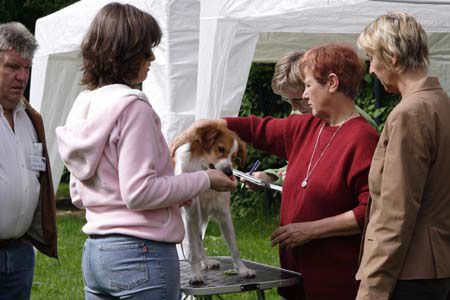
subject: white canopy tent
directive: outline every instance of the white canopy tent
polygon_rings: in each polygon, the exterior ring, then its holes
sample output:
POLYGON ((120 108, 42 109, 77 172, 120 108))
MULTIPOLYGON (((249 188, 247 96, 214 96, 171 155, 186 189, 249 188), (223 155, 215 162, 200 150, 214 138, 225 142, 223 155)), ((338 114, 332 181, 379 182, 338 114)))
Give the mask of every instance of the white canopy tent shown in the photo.
MULTIPOLYGON (((274 62, 287 52, 293 50, 305 50, 312 46, 330 42, 346 42, 354 44, 359 33, 367 24, 378 16, 389 11, 405 11, 417 17, 429 34, 431 53, 431 73, 438 75, 446 91, 450 92, 450 34, 449 1, 379 1, 357 0, 131 0, 119 2, 132 4, 152 14, 159 21, 164 34, 162 42, 155 52, 156 57, 143 88, 153 106, 162 119, 162 130, 168 142, 196 118, 206 117, 211 118, 237 115, 245 88, 250 67, 252 61, 274 62)), ((57 152, 54 128, 63 124, 75 98, 82 88, 79 84, 81 75, 80 71, 79 45, 93 17, 102 6, 113 0, 82 0, 60 11, 38 20, 36 27, 36 34, 40 47, 34 59, 31 80, 31 104, 43 114, 46 129, 55 187, 59 181, 63 166, 57 152)))
POLYGON ((405 1, 337 0, 305 0, 301 1, 283 0, 228 0, 201 0, 200 31, 196 118, 214 118, 238 114, 252 61, 274 61, 290 50, 305 50, 313 46, 333 42, 344 42, 352 44, 356 48, 356 38, 368 23, 377 17, 391 11, 403 11, 415 16, 428 32, 431 57, 430 73, 440 77, 441 83, 446 91, 450 93, 450 1, 405 1))

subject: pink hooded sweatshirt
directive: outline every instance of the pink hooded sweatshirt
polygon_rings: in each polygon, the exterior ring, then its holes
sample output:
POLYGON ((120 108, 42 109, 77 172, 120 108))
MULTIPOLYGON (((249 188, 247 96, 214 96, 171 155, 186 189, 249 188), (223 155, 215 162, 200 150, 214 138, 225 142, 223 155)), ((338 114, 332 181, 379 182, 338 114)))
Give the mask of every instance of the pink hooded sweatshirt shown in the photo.
POLYGON ((113 84, 91 91, 83 91, 77 98, 70 112, 65 126, 57 127, 56 132, 59 152, 71 174, 70 189, 73 204, 80 208, 85 208, 87 223, 82 230, 87 234, 122 234, 151 240, 178 243, 184 238, 184 229, 178 204, 210 188, 209 177, 205 171, 201 171, 174 176, 173 167, 167 144, 161 132, 160 119, 142 92, 120 84, 113 84))

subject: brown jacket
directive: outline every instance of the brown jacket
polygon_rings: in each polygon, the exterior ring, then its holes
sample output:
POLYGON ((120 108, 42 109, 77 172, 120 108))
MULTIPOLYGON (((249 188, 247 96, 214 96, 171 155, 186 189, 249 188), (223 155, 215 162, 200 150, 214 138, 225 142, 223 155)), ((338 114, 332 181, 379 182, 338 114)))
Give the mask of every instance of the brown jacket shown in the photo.
POLYGON ((55 197, 52 182, 51 172, 48 155, 43 122, 40 114, 31 107, 28 101, 24 100, 26 108, 25 110, 36 130, 38 136, 38 140, 42 143, 44 156, 46 157, 46 172, 41 172, 39 179, 41 186, 39 200, 30 228, 25 235, 25 239, 32 243, 37 249, 46 255, 52 257, 57 257, 57 241, 56 218, 55 197))
POLYGON ((375 151, 369 175, 369 186, 371 198, 368 205, 369 213, 366 215, 369 219, 363 240, 363 252, 359 269, 356 278, 361 281, 357 300, 368 299, 384 300, 389 298, 398 280, 445 278, 450 276, 450 154, 450 99, 442 89, 437 78, 427 77, 416 84, 394 109, 388 118, 375 151))

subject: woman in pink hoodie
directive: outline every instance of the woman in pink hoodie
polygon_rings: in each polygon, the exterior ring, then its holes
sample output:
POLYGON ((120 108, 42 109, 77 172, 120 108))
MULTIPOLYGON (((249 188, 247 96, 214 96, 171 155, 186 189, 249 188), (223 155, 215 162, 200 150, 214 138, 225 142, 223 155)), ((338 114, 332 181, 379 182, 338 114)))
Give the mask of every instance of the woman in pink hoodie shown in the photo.
POLYGON ((179 263, 175 245, 184 238, 184 230, 179 209, 181 203, 210 188, 220 191, 229 191, 237 186, 237 181, 216 170, 202 171, 174 176, 169 150, 161 131, 160 119, 142 92, 132 88, 144 81, 151 63, 155 58, 151 49, 159 44, 162 34, 159 25, 152 16, 130 5, 111 3, 102 8, 96 15, 82 44, 83 74, 82 82, 89 88, 77 97, 65 125, 56 129, 59 152, 71 174, 70 187, 72 201, 77 207, 85 208, 87 222, 82 230, 89 236, 84 247, 82 265, 86 299, 118 299, 124 297, 135 299, 178 299, 180 295, 179 263))

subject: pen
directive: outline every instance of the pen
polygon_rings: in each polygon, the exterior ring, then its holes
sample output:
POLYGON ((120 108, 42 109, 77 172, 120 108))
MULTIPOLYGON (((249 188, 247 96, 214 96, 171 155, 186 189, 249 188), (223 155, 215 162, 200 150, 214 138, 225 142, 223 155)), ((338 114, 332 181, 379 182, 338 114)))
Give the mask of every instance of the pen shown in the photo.
MULTIPOLYGON (((254 164, 250 170, 248 174, 251 175, 252 175, 253 172, 257 169, 260 164, 260 160, 257 160, 254 164)), ((245 183, 242 183, 241 186, 242 189, 245 185, 245 183)))
POLYGON ((261 162, 259 161, 261 160, 257 160, 252 167, 248 174, 251 175, 252 175, 253 172, 257 169, 261 162))

